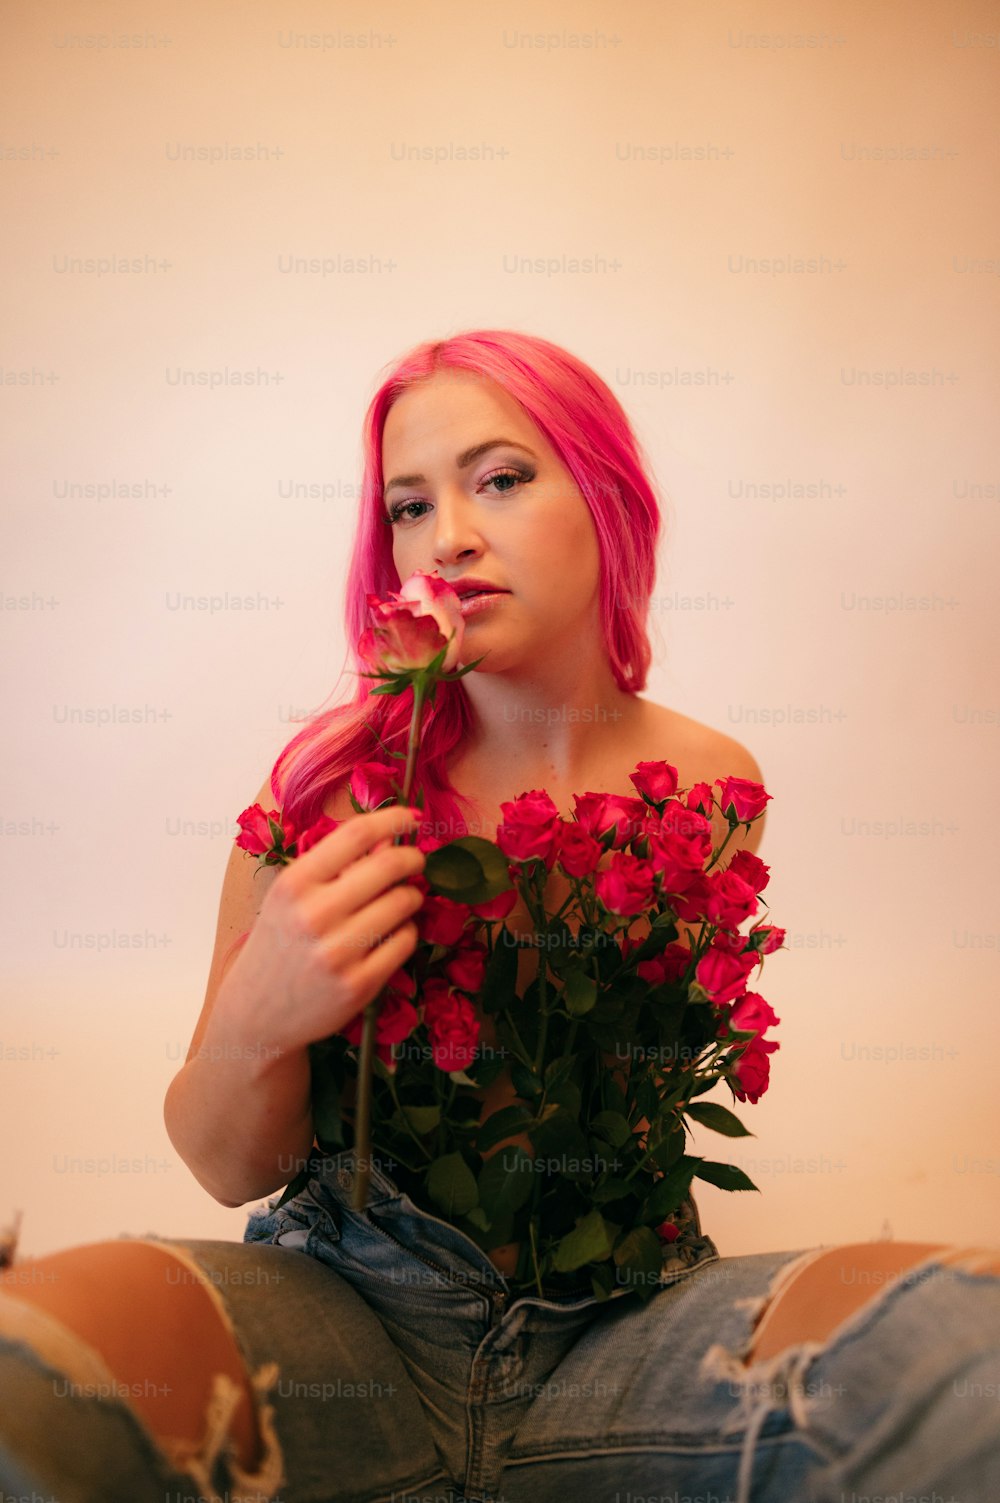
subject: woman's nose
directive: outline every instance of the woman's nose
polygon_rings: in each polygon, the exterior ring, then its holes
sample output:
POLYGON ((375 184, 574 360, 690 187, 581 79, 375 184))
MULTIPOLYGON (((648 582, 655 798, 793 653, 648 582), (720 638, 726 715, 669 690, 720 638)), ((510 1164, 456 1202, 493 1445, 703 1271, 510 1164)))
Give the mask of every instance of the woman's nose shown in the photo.
POLYGON ((482 540, 475 515, 474 505, 460 485, 442 487, 435 500, 434 527, 432 543, 435 561, 442 563, 453 557, 460 557, 481 550, 482 540))

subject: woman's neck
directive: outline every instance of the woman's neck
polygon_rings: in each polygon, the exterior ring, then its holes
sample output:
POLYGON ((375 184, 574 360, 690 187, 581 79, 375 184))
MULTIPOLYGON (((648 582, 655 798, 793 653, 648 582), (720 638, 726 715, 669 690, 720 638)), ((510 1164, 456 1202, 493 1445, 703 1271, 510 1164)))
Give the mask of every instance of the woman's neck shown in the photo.
POLYGON ((663 740, 650 723, 659 707, 633 696, 634 703, 623 710, 620 720, 568 726, 583 732, 576 741, 560 740, 553 754, 547 727, 540 727, 535 737, 463 745, 449 764, 448 776, 452 786, 475 806, 464 815, 471 831, 492 840, 503 816, 499 806, 534 788, 547 791, 564 818, 572 817, 574 794, 597 791, 635 797, 635 789, 627 777, 638 762, 663 740), (561 758, 559 750, 568 748, 571 755, 561 758))
POLYGON ((519 788, 542 787, 551 782, 580 792, 584 783, 612 759, 619 764, 629 745, 641 740, 650 707, 648 700, 615 689, 614 695, 587 703, 567 696, 557 702, 532 703, 529 697, 501 701, 497 712, 487 717, 474 705, 474 727, 448 772, 457 789, 475 798, 477 790, 500 786, 509 791, 516 783, 519 788))

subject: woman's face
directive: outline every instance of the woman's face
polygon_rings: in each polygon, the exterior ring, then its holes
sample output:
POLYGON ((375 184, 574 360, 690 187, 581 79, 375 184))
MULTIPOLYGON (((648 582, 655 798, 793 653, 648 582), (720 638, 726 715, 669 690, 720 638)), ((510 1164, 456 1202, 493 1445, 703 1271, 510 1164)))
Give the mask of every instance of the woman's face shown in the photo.
POLYGON ((393 557, 401 583, 416 569, 435 572, 450 582, 471 574, 511 593, 494 597, 487 607, 466 616, 464 660, 489 653, 477 671, 500 671, 543 650, 550 652, 561 640, 580 642, 599 632, 599 550, 591 513, 572 477, 522 407, 495 382, 471 373, 446 371, 406 390, 389 411, 383 432, 382 453, 386 512, 393 516, 393 557), (486 443, 491 447, 473 456, 470 451, 486 443))

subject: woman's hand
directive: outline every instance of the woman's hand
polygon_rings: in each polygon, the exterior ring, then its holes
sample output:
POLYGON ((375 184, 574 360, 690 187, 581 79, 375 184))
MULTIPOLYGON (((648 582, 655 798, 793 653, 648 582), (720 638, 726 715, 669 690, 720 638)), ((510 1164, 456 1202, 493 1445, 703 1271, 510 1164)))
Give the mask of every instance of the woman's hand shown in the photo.
POLYGON ((344 1029, 415 950, 419 932, 413 918, 423 901, 423 892, 407 879, 423 871, 426 856, 416 846, 391 844, 394 835, 413 831, 420 820, 403 807, 394 806, 350 817, 301 856, 283 868, 267 892, 251 934, 221 986, 214 1021, 226 1018, 227 1032, 235 1028, 241 1038, 275 1054, 302 1050, 310 1043, 344 1029))

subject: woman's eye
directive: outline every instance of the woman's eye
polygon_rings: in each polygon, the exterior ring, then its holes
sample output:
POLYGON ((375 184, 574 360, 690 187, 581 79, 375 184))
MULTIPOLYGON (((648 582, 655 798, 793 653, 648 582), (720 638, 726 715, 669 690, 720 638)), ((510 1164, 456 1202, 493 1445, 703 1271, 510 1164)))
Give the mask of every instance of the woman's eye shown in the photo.
MULTIPOLYGON (((491 485, 500 480, 509 480, 515 483, 526 483, 534 478, 534 472, 519 469, 515 467, 507 467, 494 471, 480 482, 481 486, 491 485)), ((416 507, 426 507, 428 503, 421 501, 399 501, 392 506, 388 514, 390 522, 394 525, 405 519, 406 521, 419 520, 419 516, 414 518, 411 510, 416 507)), ((514 488, 513 484, 498 490, 495 494, 506 495, 514 488)))
POLYGON ((389 521, 393 524, 399 522, 404 512, 408 511, 413 507, 426 505, 426 503, 420 502, 397 502, 391 508, 389 514, 389 521))

